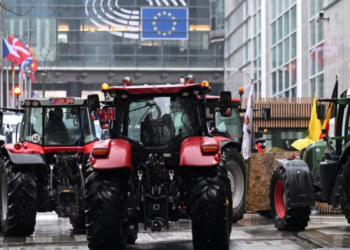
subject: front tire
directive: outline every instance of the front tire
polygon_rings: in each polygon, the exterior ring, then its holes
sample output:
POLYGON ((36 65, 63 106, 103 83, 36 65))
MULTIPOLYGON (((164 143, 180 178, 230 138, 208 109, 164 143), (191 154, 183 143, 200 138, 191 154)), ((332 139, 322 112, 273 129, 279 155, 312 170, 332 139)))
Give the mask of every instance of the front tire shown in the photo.
POLYGON ((88 244, 90 250, 112 249, 125 250, 126 244, 125 230, 123 230, 123 224, 122 220, 123 216, 122 210, 123 204, 122 194, 120 188, 120 182, 115 171, 105 170, 94 170, 86 177, 85 184, 86 224, 88 244))
POLYGON ((342 194, 340 200, 343 212, 349 224, 350 224, 350 156, 347 157, 347 162, 341 167, 343 168, 342 173, 340 177, 340 188, 342 192, 342 194))
POLYGON ((289 195, 298 195, 289 193, 289 184, 284 168, 280 166, 275 169, 272 175, 270 183, 270 193, 269 193, 271 212, 272 218, 276 228, 281 231, 303 231, 308 224, 310 213, 310 207, 290 207, 289 200, 289 195))
POLYGON ((242 158, 239 153, 232 148, 225 149, 226 161, 226 166, 228 173, 228 177, 230 181, 231 185, 232 201, 232 222, 234 223, 242 219, 244 215, 245 211, 245 205, 246 183, 246 167, 244 162, 242 158))
POLYGON ((191 210, 192 228, 193 242, 194 250, 228 250, 229 248, 230 233, 231 229, 230 212, 230 204, 228 204, 230 199, 227 195, 227 191, 226 189, 228 180, 225 171, 224 165, 221 161, 220 166, 197 169, 192 176, 190 186, 191 210))
POLYGON ((33 167, 24 166, 20 167, 8 163, 6 167, 1 169, 1 190, 0 194, 2 203, 0 207, 1 213, 1 224, 4 234, 8 236, 28 236, 34 233, 36 221, 36 182, 35 173, 33 167))

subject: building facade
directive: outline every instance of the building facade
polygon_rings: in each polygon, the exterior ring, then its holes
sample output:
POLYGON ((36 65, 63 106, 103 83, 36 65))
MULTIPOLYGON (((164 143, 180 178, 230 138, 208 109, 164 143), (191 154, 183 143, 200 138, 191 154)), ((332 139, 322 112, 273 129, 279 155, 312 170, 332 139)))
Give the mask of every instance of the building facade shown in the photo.
POLYGON ((32 43, 39 63, 39 70, 36 74, 38 84, 33 84, 33 89, 39 95, 66 95, 85 95, 93 91, 99 90, 101 83, 120 84, 123 77, 130 76, 135 84, 158 84, 170 82, 178 82, 181 76, 192 73, 198 81, 209 80, 214 92, 218 93, 223 87, 223 45, 211 43, 210 39, 212 8, 209 0, 92 0, 5 0, 5 4, 12 5, 14 11, 29 12, 23 16, 17 16, 10 13, 4 13, 4 32, 32 43), (181 11, 184 16, 179 15, 181 11))
POLYGON ((256 96, 261 97, 311 97, 315 93, 319 96, 326 96, 324 78, 324 28, 327 22, 318 18, 320 12, 329 5, 333 4, 334 0, 226 0, 225 25, 225 88, 234 91, 243 85, 248 92, 253 79, 256 96))

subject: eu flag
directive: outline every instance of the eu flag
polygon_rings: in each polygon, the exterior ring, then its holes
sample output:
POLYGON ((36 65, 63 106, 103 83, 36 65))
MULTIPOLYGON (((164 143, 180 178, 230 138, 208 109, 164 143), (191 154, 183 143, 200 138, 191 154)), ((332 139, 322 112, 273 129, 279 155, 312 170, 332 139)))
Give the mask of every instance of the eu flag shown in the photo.
POLYGON ((141 36, 142 39, 188 39, 188 8, 141 8, 141 25, 142 29, 141 36))

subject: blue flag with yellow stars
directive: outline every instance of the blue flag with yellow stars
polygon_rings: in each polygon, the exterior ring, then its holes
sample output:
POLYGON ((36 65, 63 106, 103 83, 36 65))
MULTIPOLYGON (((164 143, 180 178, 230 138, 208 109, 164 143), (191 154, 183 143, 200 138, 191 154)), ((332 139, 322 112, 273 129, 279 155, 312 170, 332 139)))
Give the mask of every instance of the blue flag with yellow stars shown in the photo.
POLYGON ((188 39, 188 8, 141 8, 141 28, 142 26, 141 38, 144 39, 188 39))

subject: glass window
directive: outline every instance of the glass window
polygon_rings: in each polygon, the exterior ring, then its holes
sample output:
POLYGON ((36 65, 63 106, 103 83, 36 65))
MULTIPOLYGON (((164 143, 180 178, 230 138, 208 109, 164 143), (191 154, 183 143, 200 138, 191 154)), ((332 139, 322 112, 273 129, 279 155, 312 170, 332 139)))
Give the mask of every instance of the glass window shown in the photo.
POLYGON ((284 36, 287 36, 289 33, 289 12, 286 12, 284 15, 284 36))
POLYGON ((317 52, 316 54, 316 48, 313 48, 310 53, 310 75, 314 75, 316 72, 316 67, 315 65, 317 52))
POLYGON ((316 92, 316 82, 315 78, 314 78, 310 80, 310 96, 313 97, 314 97, 314 95, 316 92))
POLYGON ((295 32, 291 37, 290 39, 291 41, 291 58, 292 58, 296 57, 297 47, 297 36, 295 32))
POLYGON ((320 72, 324 70, 324 44, 319 45, 316 49, 317 53, 317 72, 320 72))
POLYGON ((271 0, 271 4, 272 18, 270 19, 274 20, 276 17, 277 1, 279 0, 271 0))
POLYGON ((232 109, 233 113, 232 111, 231 117, 222 117, 220 113, 221 112, 216 112, 215 115, 215 121, 216 127, 218 131, 224 133, 228 132, 232 139, 238 142, 242 136, 242 129, 240 121, 240 117, 238 112, 236 109, 232 109))
POLYGON ((309 0, 309 16, 312 17, 315 15, 315 1, 321 1, 319 0, 309 0))
POLYGON ((42 130, 42 108, 37 107, 39 108, 26 108, 24 113, 23 116, 22 124, 21 125, 20 138, 25 140, 25 141, 34 143, 42 145, 42 135, 43 137, 42 130))
POLYGON ((280 17, 277 22, 278 24, 278 41, 282 39, 283 37, 283 19, 284 18, 280 17))
POLYGON ((278 78, 279 88, 279 92, 283 91, 283 71, 284 70, 280 69, 278 71, 278 78))
POLYGON ((317 25, 317 43, 321 42, 323 40, 324 36, 324 22, 322 21, 320 22, 318 22, 317 25))
POLYGON ((288 87, 289 89, 289 72, 286 67, 283 68, 284 74, 284 80, 286 90, 288 87))
POLYGON ((296 30, 297 24, 297 17, 296 6, 295 6, 289 11, 291 12, 290 17, 291 15, 291 31, 292 31, 296 30))
POLYGON ((283 1, 279 0, 277 1, 278 5, 278 15, 282 14, 283 8, 283 1))
POLYGON ((274 45, 275 44, 277 39, 276 40, 277 36, 277 29, 276 25, 277 27, 277 22, 275 22, 273 23, 271 29, 272 27, 271 34, 271 45, 274 45))
POLYGON ((160 97, 142 98, 142 100, 135 99, 131 99, 127 102, 124 101, 116 104, 117 112, 118 113, 116 122, 115 131, 120 137, 126 137, 145 147, 157 147, 164 148, 169 146, 175 142, 189 135, 196 133, 198 129, 197 119, 195 113, 195 107, 192 98, 181 97, 177 96, 160 97))
POLYGON ((321 75, 317 77, 317 97, 324 97, 324 76, 322 73, 321 75))
POLYGON ((277 54, 276 56, 277 52, 276 54, 277 47, 274 47, 272 50, 272 54, 271 58, 272 56, 271 60, 272 64, 272 68, 275 69, 277 65, 276 60, 276 58, 277 54))
POLYGON ((283 43, 281 43, 277 45, 278 47, 278 66, 281 66, 283 62, 283 43))
POLYGON ((284 10, 288 9, 289 5, 289 0, 284 0, 284 10))
POLYGON ((296 59, 292 61, 290 65, 291 65, 291 84, 292 86, 296 84, 297 82, 297 63, 296 59))
POLYGON ((272 94, 275 95, 277 91, 276 92, 277 88, 276 77, 276 72, 275 72, 273 73, 272 74, 272 94))
POLYGON ((249 51, 250 43, 247 43, 245 46, 245 63, 249 61, 249 51))
POLYGON ((293 88, 292 90, 291 88, 291 97, 296 97, 297 95, 297 88, 293 88))
POLYGON ((315 32, 315 20, 314 20, 310 22, 310 31, 309 29, 310 35, 310 46, 314 46, 315 44, 316 39, 315 32))
POLYGON ((286 38, 284 41, 284 63, 288 62, 289 60, 289 38, 286 38))

